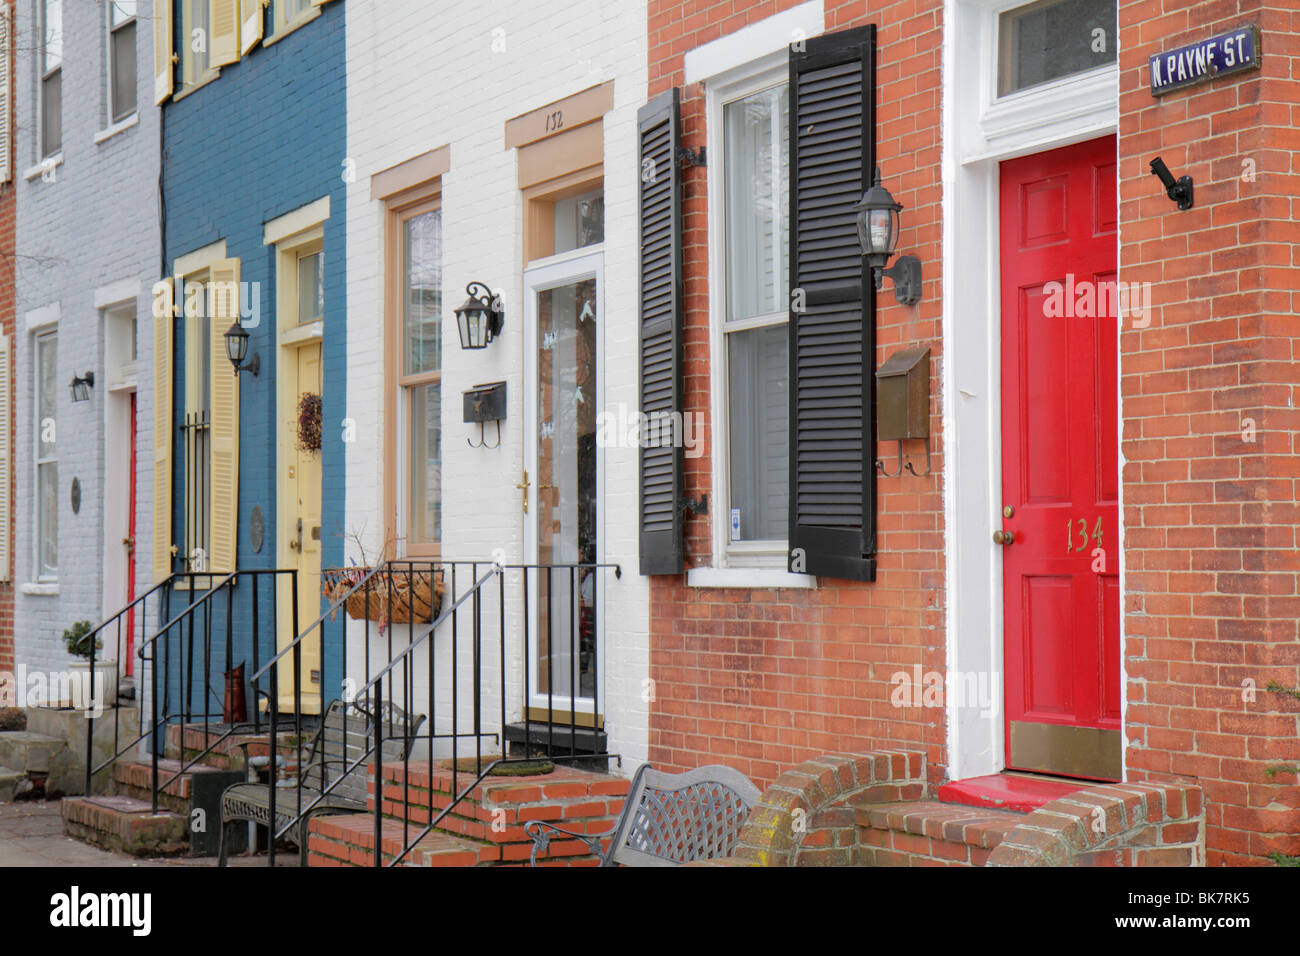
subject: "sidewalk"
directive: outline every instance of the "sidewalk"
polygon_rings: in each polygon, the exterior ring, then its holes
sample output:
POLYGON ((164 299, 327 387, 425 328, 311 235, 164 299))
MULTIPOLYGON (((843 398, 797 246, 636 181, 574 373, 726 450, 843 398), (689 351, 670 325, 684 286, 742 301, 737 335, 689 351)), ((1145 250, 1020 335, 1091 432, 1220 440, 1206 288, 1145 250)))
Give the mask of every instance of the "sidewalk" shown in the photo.
MULTIPOLYGON (((9 804, 0 804, 0 867, 216 867, 216 858, 181 857, 164 859, 141 859, 98 849, 63 835, 59 801, 23 801, 9 804)), ((229 862, 232 867, 265 866, 266 856, 253 857, 232 857, 229 862)), ((277 865, 289 865, 298 863, 297 853, 286 853, 277 858, 277 865)))

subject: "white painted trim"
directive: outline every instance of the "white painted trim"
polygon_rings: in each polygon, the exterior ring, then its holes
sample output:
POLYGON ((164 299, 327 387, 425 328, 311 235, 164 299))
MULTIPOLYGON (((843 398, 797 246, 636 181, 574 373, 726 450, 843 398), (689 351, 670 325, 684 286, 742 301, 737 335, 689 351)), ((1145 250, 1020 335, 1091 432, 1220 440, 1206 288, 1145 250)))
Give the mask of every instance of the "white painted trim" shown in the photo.
MULTIPOLYGON (((173 261, 173 272, 180 277, 206 269, 216 260, 227 258, 226 253, 226 239, 222 239, 178 257, 173 261)), ((183 304, 183 286, 177 297, 180 301, 178 305, 183 304)))
MULTIPOLYGON (((725 81, 706 86, 706 142, 713 158, 707 188, 709 305, 710 406, 712 435, 729 436, 725 332, 723 328, 727 311, 726 284, 725 205, 726 188, 723 107, 728 102, 788 82, 787 55, 782 51, 776 56, 762 58, 730 73, 725 81)), ((723 569, 734 560, 729 535, 729 442, 722 438, 712 444, 712 482, 714 505, 711 509, 712 552, 714 569, 723 569)), ((781 553, 773 552, 769 568, 761 556, 750 556, 749 562, 764 571, 784 572, 787 566, 786 553, 788 541, 771 542, 781 553)), ((764 315, 743 326, 733 325, 736 329, 773 324, 772 318, 764 315)), ((745 572, 751 575, 757 569, 750 567, 745 572)))
POLYGON ((818 580, 812 575, 791 573, 787 571, 762 568, 694 568, 687 571, 687 586, 701 588, 739 588, 752 589, 783 588, 816 589, 818 580))
MULTIPOLYGON (((992 543, 992 532, 1001 526, 1001 434, 999 161, 1063 146, 1116 131, 1118 119, 1118 73, 1110 66, 996 99, 996 14, 1024 0, 944 0, 942 143, 942 332, 945 358, 940 364, 945 442, 944 510, 947 604, 945 644, 949 673, 998 675, 1003 694, 1003 575, 999 548, 992 543)), ((998 772, 1006 768, 1004 695, 993 713, 945 702, 949 776, 954 780, 998 772)))
POLYGON ((269 221, 264 225, 264 245, 276 244, 291 236, 323 223, 330 218, 330 197, 326 195, 314 201, 269 221))
POLYGON ((112 138, 138 125, 140 121, 140 115, 137 109, 135 113, 95 134, 93 138, 95 145, 100 145, 112 138))
POLYGON ((24 317, 25 331, 30 332, 42 330, 50 326, 57 325, 61 317, 61 309, 59 301, 27 312, 24 317))
POLYGON ((141 285, 141 280, 137 278, 127 278, 99 287, 94 294, 94 305, 96 309, 104 309, 134 301, 138 298, 141 285))
POLYGON ((20 589, 24 595, 35 596, 58 596, 60 592, 58 583, 23 583, 20 589))
POLYGON ((825 27, 824 0, 811 0, 798 6, 776 14, 686 52, 684 59, 684 83, 689 84, 714 80, 720 75, 772 53, 783 52, 792 43, 800 39, 823 34, 825 27))
POLYGON ((40 162, 26 170, 23 175, 25 180, 30 181, 43 176, 46 172, 50 172, 64 163, 64 155, 62 150, 55 155, 42 159, 40 162))

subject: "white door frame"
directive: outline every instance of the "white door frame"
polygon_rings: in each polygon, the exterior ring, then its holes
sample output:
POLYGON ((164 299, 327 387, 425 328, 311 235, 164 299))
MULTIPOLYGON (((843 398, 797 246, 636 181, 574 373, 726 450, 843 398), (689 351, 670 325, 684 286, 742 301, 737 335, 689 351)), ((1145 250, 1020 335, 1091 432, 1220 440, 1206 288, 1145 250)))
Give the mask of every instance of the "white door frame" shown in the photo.
MULTIPOLYGON (((1052 149, 1116 132, 1118 125, 1118 68, 1112 65, 996 98, 997 15, 1028 0, 944 0, 942 162, 942 360, 940 364, 945 455, 945 566, 947 570, 946 658, 949 686, 995 686, 993 708, 975 706, 953 693, 945 695, 948 776, 952 781, 1004 770, 1003 591, 1002 563, 991 533, 1001 526, 1001 436, 999 163, 1003 160, 1052 149)), ((1125 591, 1122 520, 1118 538, 1121 596, 1125 591)), ((1123 485, 1118 508, 1123 515, 1123 485)))
MULTIPOLYGON (((524 459, 532 489, 537 490, 538 416, 537 397, 538 367, 537 359, 538 337, 537 293, 589 278, 596 279, 596 392, 591 398, 599 414, 604 408, 605 291, 603 245, 586 247, 542 260, 524 271, 524 355, 523 398, 525 443, 524 459)), ((608 708, 605 679, 605 575, 596 573, 595 580, 597 668, 596 677, 598 697, 603 709, 608 708)), ((596 454, 597 538, 597 564, 606 561, 606 470, 604 448, 597 442, 596 454)), ((522 609, 529 616, 530 648, 526 662, 530 692, 526 707, 545 707, 549 698, 537 692, 536 652, 538 631, 536 609, 535 605, 522 609)), ((536 526, 540 494, 533 494, 531 510, 524 517, 524 555, 526 564, 538 563, 539 544, 536 526)), ((593 714, 594 699, 557 695, 550 699, 555 711, 571 711, 577 714, 593 714)))

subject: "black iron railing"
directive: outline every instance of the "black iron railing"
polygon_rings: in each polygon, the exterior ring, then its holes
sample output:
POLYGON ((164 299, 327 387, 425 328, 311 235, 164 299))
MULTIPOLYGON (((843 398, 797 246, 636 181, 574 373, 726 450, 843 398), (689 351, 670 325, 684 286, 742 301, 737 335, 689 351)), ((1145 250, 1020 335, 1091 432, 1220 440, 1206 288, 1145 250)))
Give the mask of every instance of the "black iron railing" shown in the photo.
POLYGON ((498 764, 533 762, 541 754, 554 761, 587 761, 612 758, 593 731, 591 747, 579 748, 577 734, 600 714, 599 601, 601 575, 621 569, 611 564, 499 565, 489 561, 399 560, 370 569, 327 569, 331 606, 253 674, 249 683, 270 702, 267 753, 272 755, 268 796, 273 835, 268 841, 268 865, 275 865, 276 839, 288 836, 308 840, 306 820, 344 790, 355 791, 356 775, 365 774, 373 782, 367 809, 374 815, 374 866, 384 865, 384 819, 400 820, 402 836, 398 852, 388 854, 387 865, 398 865, 498 764), (401 713, 405 720, 371 719, 366 745, 347 754, 330 776, 309 777, 290 768, 303 762, 300 726, 296 756, 277 747, 281 688, 290 680, 294 690, 293 711, 300 716, 304 642, 319 641, 322 691, 346 702, 363 701, 372 713, 401 713), (506 729, 512 719, 524 726, 524 753, 507 754, 506 729), (411 765, 428 761, 430 783, 423 797, 412 792, 411 765), (436 807, 434 775, 442 767, 450 774, 450 801, 436 807), (400 767, 401 797, 385 807, 385 785, 400 767), (496 751, 484 751, 486 740, 498 744, 496 751), (276 783, 278 764, 287 777, 276 783))
POLYGON ((147 743, 152 765, 151 784, 153 811, 157 812, 160 793, 232 736, 243 733, 260 734, 266 721, 255 698, 251 701, 252 716, 237 720, 229 710, 227 695, 239 656, 255 670, 274 653, 277 624, 283 606, 295 633, 298 620, 297 570, 261 569, 217 574, 177 573, 139 597, 87 635, 91 650, 89 664, 91 693, 98 693, 95 677, 99 638, 112 634, 121 661, 124 621, 135 620, 137 653, 142 665, 136 689, 140 723, 138 733, 122 741, 121 708, 115 709, 112 754, 97 763, 94 758, 96 714, 102 710, 102 700, 92 696, 88 712, 85 790, 91 794, 94 777, 110 768, 116 760, 147 743), (181 726, 180 768, 164 778, 159 765, 169 726, 181 726), (184 746, 185 727, 202 727, 203 747, 187 758, 184 746), (153 617, 149 612, 150 598, 155 602, 153 617), (150 630, 150 620, 158 621, 156 629, 150 630), (214 723, 222 728, 213 736, 214 723))

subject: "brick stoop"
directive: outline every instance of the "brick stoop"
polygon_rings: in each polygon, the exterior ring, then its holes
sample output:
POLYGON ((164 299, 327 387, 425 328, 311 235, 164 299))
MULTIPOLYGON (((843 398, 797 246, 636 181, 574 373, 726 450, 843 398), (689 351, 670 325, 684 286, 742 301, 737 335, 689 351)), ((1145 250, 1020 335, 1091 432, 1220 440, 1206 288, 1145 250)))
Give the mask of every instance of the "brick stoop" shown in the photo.
MULTIPOLYGON (((243 768, 243 745, 248 744, 248 756, 265 756, 268 751, 265 731, 260 734, 238 734, 219 741, 222 732, 211 728, 205 731, 202 724, 183 725, 172 725, 167 728, 165 755, 170 758, 184 757, 187 761, 196 757, 211 745, 214 749, 203 758, 202 765, 213 769, 236 770, 243 768)), ((295 736, 292 731, 281 731, 277 736, 280 753, 289 756, 293 755, 295 736)), ((312 732, 304 727, 303 735, 304 743, 310 739, 312 732)))
POLYGON ((65 835, 105 849, 137 856, 157 856, 183 853, 189 850, 187 818, 181 814, 170 812, 151 813, 151 804, 123 796, 94 796, 90 797, 69 797, 62 800, 61 810, 65 835))
MULTIPOLYGON (((126 796, 152 805, 152 763, 147 761, 118 760, 112 767, 113 789, 115 795, 126 796)), ((178 813, 189 814, 191 807, 192 771, 187 771, 161 789, 158 806, 178 813)), ((181 763, 175 759, 164 758, 159 760, 159 783, 165 781, 176 774, 181 768, 181 763)))
MULTIPOLYGON (((585 834, 610 831, 621 811, 631 782, 627 778, 558 766, 552 773, 515 777, 489 777, 473 787, 411 856, 428 866, 526 865, 533 845, 523 827, 529 820, 545 820, 585 834)), ((401 815, 405 806, 414 835, 452 801, 453 786, 462 791, 474 778, 461 770, 453 783, 453 773, 442 766, 413 761, 404 776, 401 765, 383 768, 384 842, 380 850, 390 859, 402 836, 401 815)), ((309 865, 370 865, 373 861, 373 782, 370 787, 369 813, 346 816, 319 817, 310 823, 309 865)), ((595 865, 599 860, 582 841, 555 839, 540 865, 595 865)))
POLYGON ((854 808, 858 829, 858 846, 854 855, 856 864, 870 866, 984 866, 996 846, 1026 818, 1025 813, 957 805, 929 800, 879 804, 868 798, 852 797, 849 802, 854 808))

